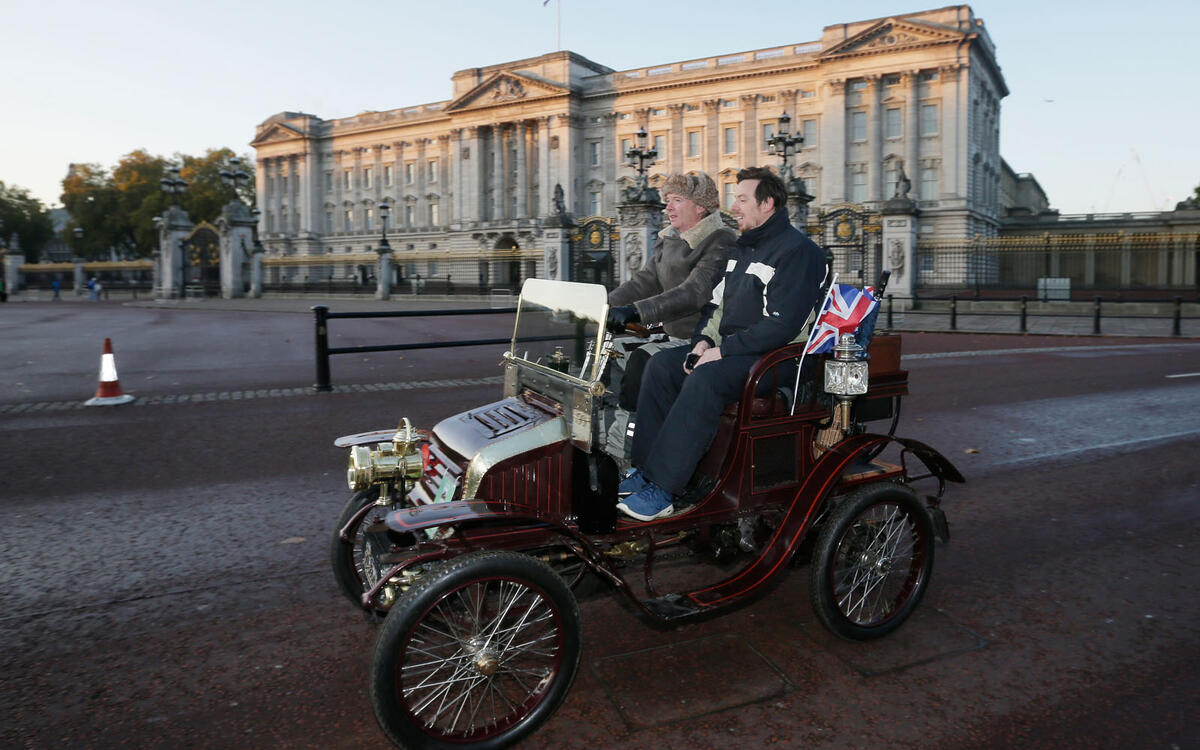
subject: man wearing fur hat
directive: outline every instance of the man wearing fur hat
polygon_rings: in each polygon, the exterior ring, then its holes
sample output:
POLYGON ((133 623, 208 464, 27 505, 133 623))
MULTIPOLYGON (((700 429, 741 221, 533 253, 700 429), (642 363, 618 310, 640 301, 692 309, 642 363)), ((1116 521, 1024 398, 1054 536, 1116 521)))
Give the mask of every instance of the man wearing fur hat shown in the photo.
MULTIPOLYGON (((679 345, 692 337, 702 308, 708 302, 737 234, 723 224, 719 210, 718 191, 712 179, 703 172, 671 175, 661 191, 666 201, 665 213, 670 225, 659 233, 657 247, 650 260, 629 279, 608 294, 610 309, 607 328, 615 333, 623 332, 627 323, 661 322, 666 333, 679 345)), ((621 403, 627 408, 634 408, 641 369, 647 357, 631 357, 622 386, 621 403)))

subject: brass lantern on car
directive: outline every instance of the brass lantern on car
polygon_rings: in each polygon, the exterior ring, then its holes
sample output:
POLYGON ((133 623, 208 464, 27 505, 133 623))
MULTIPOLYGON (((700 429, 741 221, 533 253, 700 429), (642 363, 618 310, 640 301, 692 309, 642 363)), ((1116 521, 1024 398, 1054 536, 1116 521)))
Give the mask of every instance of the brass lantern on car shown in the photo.
POLYGON ((844 332, 834 350, 834 356, 825 363, 824 390, 838 399, 834 414, 834 424, 845 433, 850 430, 850 406, 854 398, 867 392, 869 383, 868 370, 868 362, 861 358, 863 351, 862 347, 856 343, 854 335, 844 332))

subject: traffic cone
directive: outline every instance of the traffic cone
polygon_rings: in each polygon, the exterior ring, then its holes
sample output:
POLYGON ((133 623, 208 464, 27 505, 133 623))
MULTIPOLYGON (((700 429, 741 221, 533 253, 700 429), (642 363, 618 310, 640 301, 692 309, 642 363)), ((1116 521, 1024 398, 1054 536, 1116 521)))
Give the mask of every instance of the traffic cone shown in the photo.
POLYGON ((105 338, 101 359, 98 388, 94 397, 85 402, 85 406, 119 405, 132 402, 135 397, 123 393, 119 383, 113 350, 110 338, 105 338))

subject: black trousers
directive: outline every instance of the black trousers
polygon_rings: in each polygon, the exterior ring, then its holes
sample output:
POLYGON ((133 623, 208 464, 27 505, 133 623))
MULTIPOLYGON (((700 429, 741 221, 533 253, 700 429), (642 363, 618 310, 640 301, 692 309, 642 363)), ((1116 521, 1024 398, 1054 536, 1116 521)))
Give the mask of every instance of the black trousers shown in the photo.
POLYGON ((760 359, 758 355, 726 357, 696 368, 688 375, 683 370, 683 364, 691 349, 689 345, 662 351, 650 358, 646 367, 639 396, 632 454, 633 465, 641 468, 646 478, 672 494, 680 494, 685 488, 716 433, 724 406, 738 400, 750 369, 760 359))

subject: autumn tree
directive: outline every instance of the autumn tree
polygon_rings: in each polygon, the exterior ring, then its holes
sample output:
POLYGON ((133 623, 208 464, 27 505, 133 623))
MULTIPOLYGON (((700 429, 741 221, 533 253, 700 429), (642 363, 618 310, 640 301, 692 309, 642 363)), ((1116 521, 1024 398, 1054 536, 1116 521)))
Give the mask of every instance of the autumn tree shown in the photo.
POLYGON ((20 250, 25 256, 27 262, 36 262, 42 249, 54 236, 53 225, 48 211, 41 201, 31 196, 27 190, 18 186, 8 186, 0 180, 0 245, 7 245, 16 235, 20 250))
MULTIPOLYGON (((189 184, 177 198, 193 222, 214 221, 234 195, 233 189, 223 183, 220 173, 234 154, 231 149, 210 149, 201 157, 178 154, 171 161, 139 149, 124 156, 110 174, 97 164, 75 165, 70 175, 63 182, 63 203, 75 222, 67 230, 73 232, 74 225, 82 228, 82 237, 68 236, 78 255, 87 258, 105 258, 111 250, 121 257, 148 257, 157 249, 158 231, 154 220, 163 214, 173 199, 161 190, 161 181, 173 165, 180 168, 179 176, 189 184)), ((253 205, 254 195, 252 180, 242 183, 239 197, 253 205)), ((242 163, 251 165, 248 171, 252 169, 253 161, 246 158, 242 163)))

